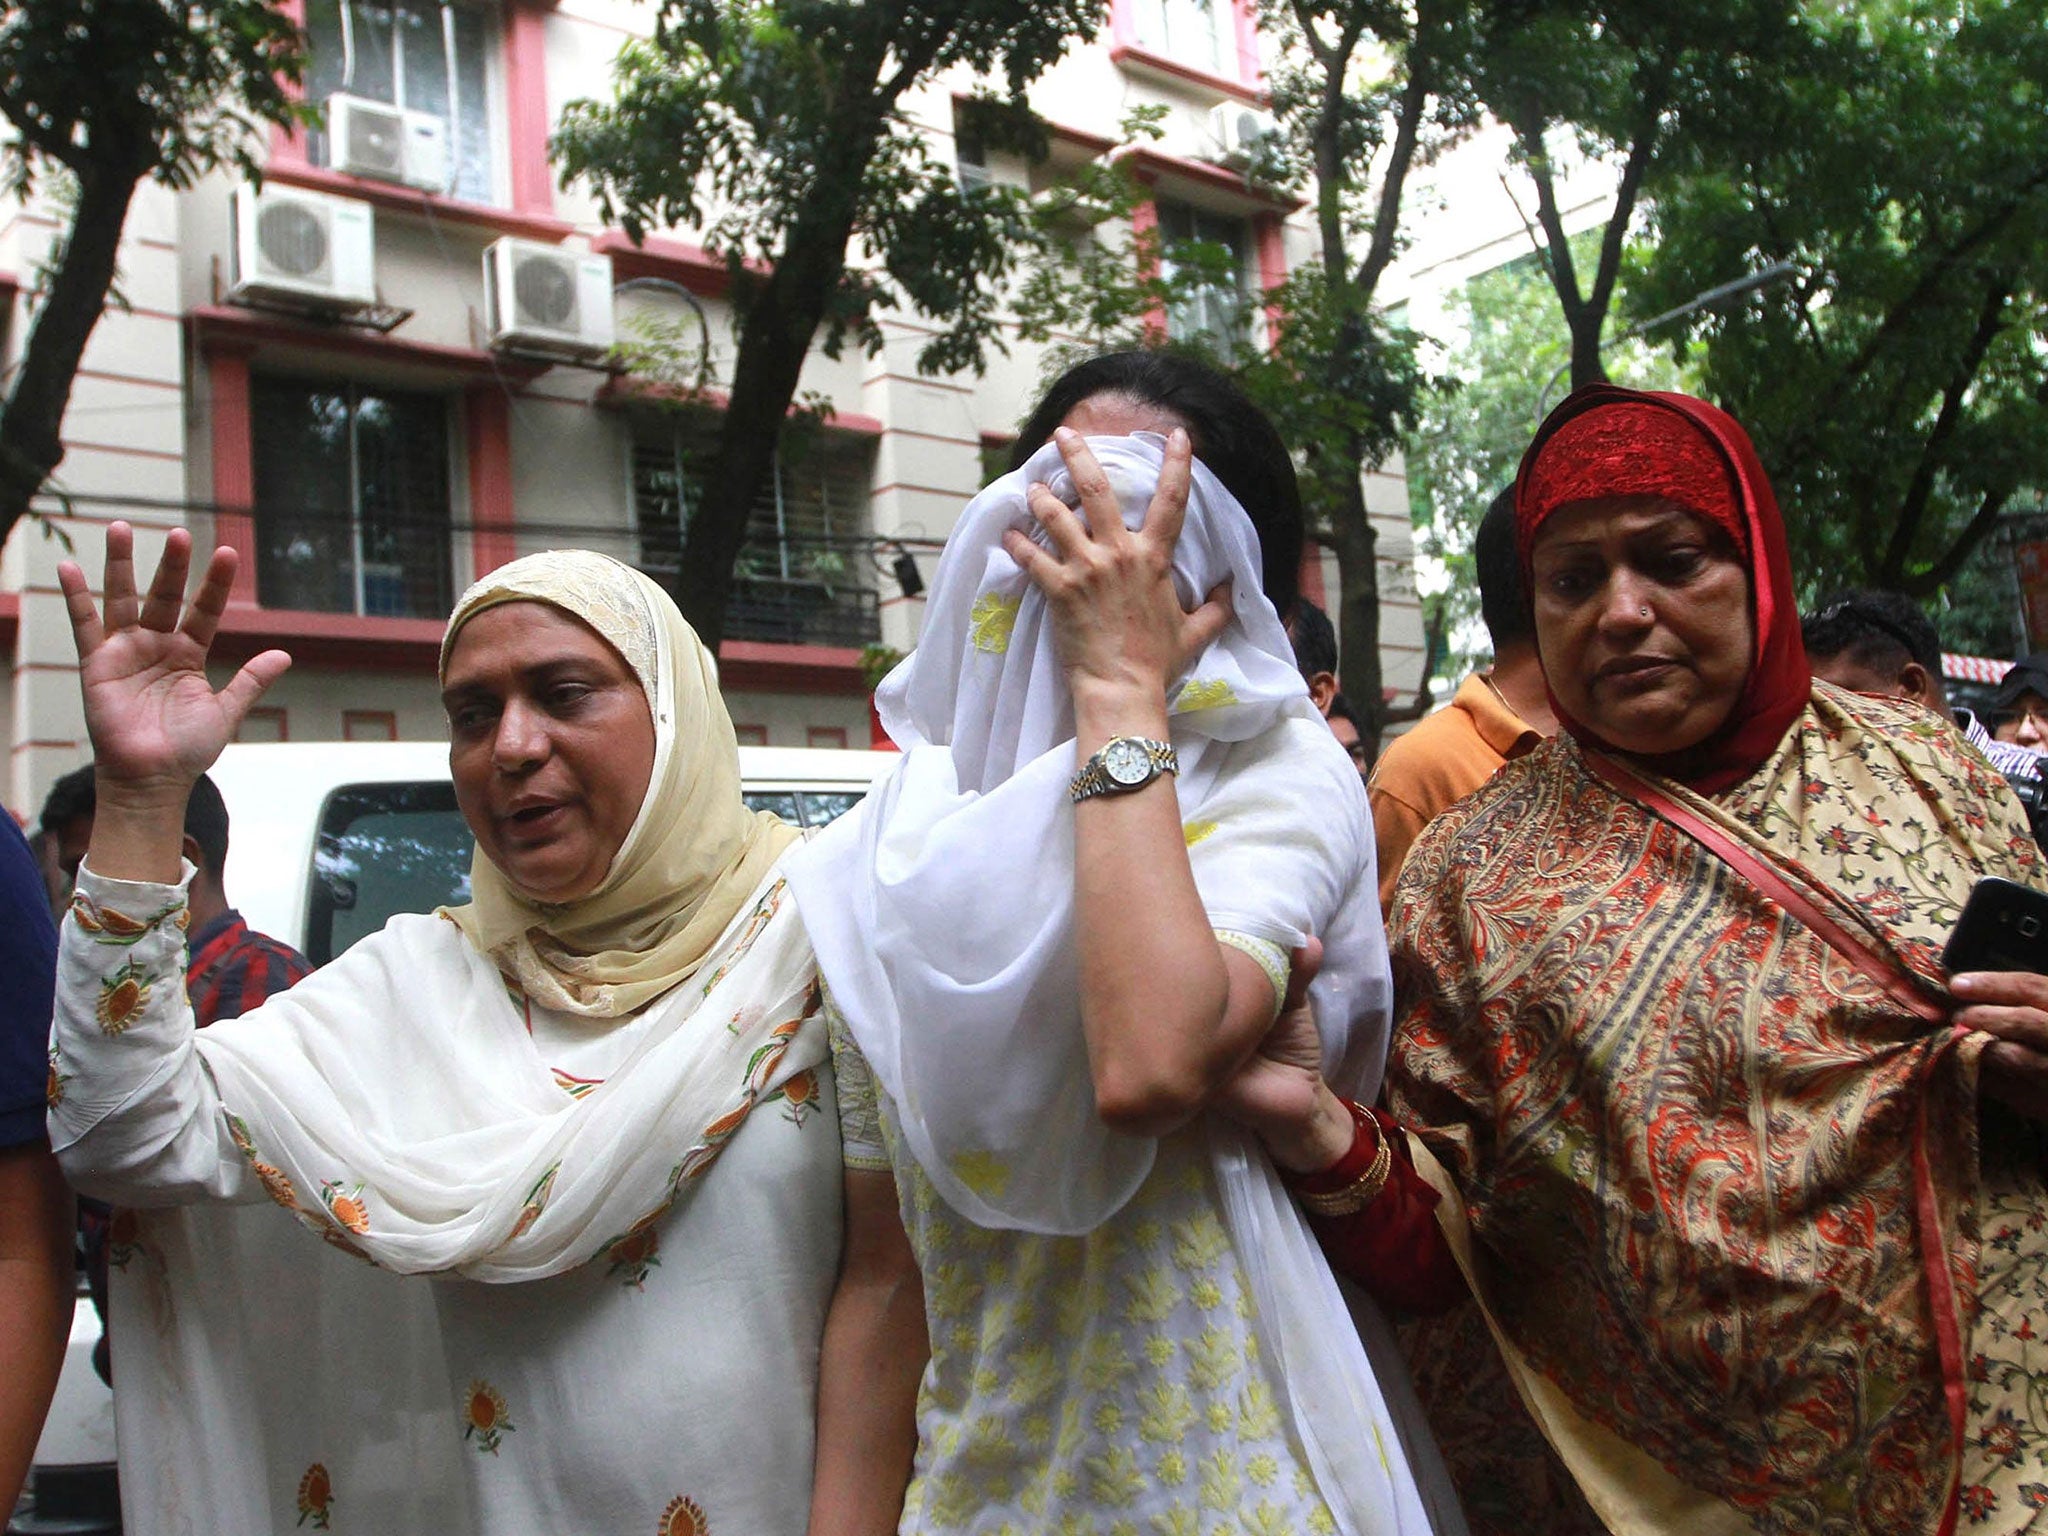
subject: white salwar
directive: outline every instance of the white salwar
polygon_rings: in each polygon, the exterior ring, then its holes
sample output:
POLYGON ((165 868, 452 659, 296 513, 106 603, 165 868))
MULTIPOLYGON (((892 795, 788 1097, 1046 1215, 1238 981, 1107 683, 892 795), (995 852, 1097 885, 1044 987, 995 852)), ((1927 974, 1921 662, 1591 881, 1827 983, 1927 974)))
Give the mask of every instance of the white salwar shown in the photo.
MULTIPOLYGON (((1049 445, 1020 470, 992 484, 965 511, 938 566, 918 650, 889 676, 876 696, 883 725, 904 752, 903 764, 787 866, 833 1002, 874 1074, 919 1174, 958 1215, 985 1228, 1055 1237, 1101 1232, 1148 1185, 1160 1143, 1110 1132, 1097 1115, 1080 1016, 1074 937, 1073 713, 1046 603, 1001 544, 1007 528, 1042 538, 1024 496, 1040 480, 1071 505, 1078 500, 1057 449, 1049 445)), ((1325 965, 1312 990, 1331 1085, 1361 1102, 1375 1095, 1387 1041, 1392 985, 1377 903, 1370 819, 1355 770, 1308 701, 1278 617, 1262 594, 1259 550, 1249 517, 1198 462, 1173 569, 1184 606, 1230 579, 1234 620, 1172 690, 1170 728, 1180 767, 1174 783, 1196 882, 1215 929, 1289 950, 1313 933, 1325 940, 1325 965)), ((1250 1293, 1255 1343, 1317 1492, 1346 1536, 1462 1530, 1461 1519, 1383 1323, 1367 1299, 1347 1301, 1265 1155, 1240 1128, 1210 1116, 1198 1127, 1231 1249, 1250 1293)), ((1120 499, 1127 526, 1139 527, 1158 481, 1164 443, 1146 435, 1089 442, 1120 499)))

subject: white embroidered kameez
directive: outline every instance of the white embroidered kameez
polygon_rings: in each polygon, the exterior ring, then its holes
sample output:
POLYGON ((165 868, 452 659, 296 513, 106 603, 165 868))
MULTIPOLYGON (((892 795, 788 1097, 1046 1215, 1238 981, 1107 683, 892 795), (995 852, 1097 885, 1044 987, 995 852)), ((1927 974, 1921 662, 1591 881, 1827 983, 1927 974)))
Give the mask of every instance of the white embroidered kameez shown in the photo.
POLYGON ((352 1242, 348 1219, 376 1228, 386 1209, 338 1155, 328 1180, 268 1156, 258 1099, 288 1073, 243 1071, 241 1058, 290 1056, 393 1106, 385 1124, 407 1169, 437 1167, 458 1197, 466 1146, 495 1161, 505 1134, 530 1135, 544 1162, 562 1158, 565 1197, 582 1120, 616 1142, 594 1209, 656 1209, 664 1179, 637 1180, 625 1144, 661 1123, 652 1105, 601 1128, 605 1081, 648 1055, 657 1035, 728 1029, 731 1006, 782 941, 804 948, 786 906, 743 946, 744 914, 707 968, 737 962, 710 1000, 698 982, 611 1028, 538 1007, 529 1010, 450 922, 404 917, 253 1013, 196 1034, 182 985, 181 889, 101 879, 86 868, 79 881, 87 912, 159 920, 131 942, 100 942, 74 918, 64 925, 53 1066, 53 1140, 79 1187, 120 1204, 112 1246, 114 1372, 127 1529, 143 1536, 331 1529, 389 1536, 575 1532, 643 1536, 798 1536, 806 1525, 818 1341, 839 1245, 838 1148, 829 1073, 801 1043, 787 1059, 812 1062, 766 1089, 717 1157, 648 1227, 600 1215, 594 1252, 552 1276, 515 1284, 392 1275, 321 1241, 352 1242), (464 1122, 430 1147, 410 1131, 438 1100, 467 1100, 464 1122), (313 1216, 278 1209, 281 1178, 313 1216))

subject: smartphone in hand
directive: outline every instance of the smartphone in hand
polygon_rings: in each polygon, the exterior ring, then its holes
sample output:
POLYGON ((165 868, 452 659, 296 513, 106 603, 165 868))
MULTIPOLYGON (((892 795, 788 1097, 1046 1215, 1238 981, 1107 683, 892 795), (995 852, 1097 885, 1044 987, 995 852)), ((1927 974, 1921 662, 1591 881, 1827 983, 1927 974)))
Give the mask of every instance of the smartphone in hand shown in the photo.
POLYGON ((1999 877, 1983 877, 1974 885, 1942 954, 1943 964, 1951 974, 1969 971, 2024 971, 2048 975, 2048 893, 1999 877))

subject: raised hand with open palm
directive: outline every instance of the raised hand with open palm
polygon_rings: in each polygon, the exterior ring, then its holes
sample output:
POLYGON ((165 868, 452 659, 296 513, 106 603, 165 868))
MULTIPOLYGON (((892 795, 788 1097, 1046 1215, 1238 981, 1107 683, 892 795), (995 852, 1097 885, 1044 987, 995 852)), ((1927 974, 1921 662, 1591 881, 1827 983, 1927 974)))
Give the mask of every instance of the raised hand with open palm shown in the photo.
POLYGON ((106 530, 104 613, 96 607, 83 569, 73 560, 60 563, 58 574, 78 652, 86 724, 95 755, 97 805, 88 862, 97 874, 120 878, 173 882, 178 876, 184 806, 192 785, 218 757, 258 698, 291 664, 285 651, 268 650, 251 659, 218 691, 206 677, 206 661, 232 586, 238 556, 229 547, 216 548, 189 604, 183 597, 193 549, 189 531, 173 529, 146 595, 137 595, 132 528, 118 520, 106 530))

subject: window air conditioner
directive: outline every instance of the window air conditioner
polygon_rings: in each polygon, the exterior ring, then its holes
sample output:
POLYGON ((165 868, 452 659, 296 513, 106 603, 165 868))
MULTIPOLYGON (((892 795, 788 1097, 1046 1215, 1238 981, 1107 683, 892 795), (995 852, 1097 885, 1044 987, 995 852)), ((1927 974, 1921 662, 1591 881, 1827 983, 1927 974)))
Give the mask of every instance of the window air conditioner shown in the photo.
POLYGON ((448 191, 450 173, 447 123, 438 116, 337 93, 326 99, 327 130, 330 168, 368 178, 400 183, 437 193, 448 191))
POLYGON ((235 188, 232 204, 234 271, 228 298, 236 303, 334 311, 365 308, 376 303, 373 212, 366 203, 314 191, 244 184, 235 188))
POLYGON ((1271 115, 1237 103, 1226 102, 1211 108, 1208 120, 1208 136, 1215 150, 1213 158, 1220 164, 1241 170, 1257 158, 1265 140, 1277 134, 1277 123, 1271 115))
POLYGON ((606 352, 614 341, 612 273, 610 259, 509 237, 493 242, 483 254, 487 322, 492 347, 586 357, 606 352))

